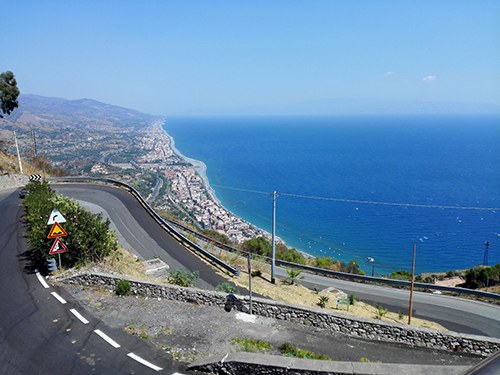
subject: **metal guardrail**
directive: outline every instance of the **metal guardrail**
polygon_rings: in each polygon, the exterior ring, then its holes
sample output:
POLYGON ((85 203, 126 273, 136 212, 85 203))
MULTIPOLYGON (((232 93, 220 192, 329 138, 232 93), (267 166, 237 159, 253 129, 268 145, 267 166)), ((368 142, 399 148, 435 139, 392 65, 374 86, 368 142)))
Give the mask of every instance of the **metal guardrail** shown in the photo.
MULTIPOLYGON (((106 182, 122 186, 134 192, 136 196, 140 199, 154 217, 166 226, 173 233, 181 237, 183 241, 187 242, 193 247, 199 249, 198 251, 226 269, 228 267, 237 271, 237 273, 232 271, 235 275, 239 276, 239 271, 221 261, 213 255, 207 252, 197 245, 185 238, 173 228, 173 225, 180 227, 185 231, 196 237, 208 242, 216 242, 218 247, 233 252, 239 252, 243 254, 247 254, 246 252, 216 241, 212 238, 199 233, 174 221, 168 220, 169 223, 158 215, 143 199, 135 189, 127 184, 115 180, 92 177, 61 177, 57 178, 48 178, 49 181, 57 180, 66 181, 73 181, 106 182)), ((379 278, 363 275, 358 275, 308 266, 276 259, 276 264, 292 268, 297 268, 306 271, 327 276, 337 277, 343 279, 368 283, 372 283, 383 284, 392 286, 407 287, 411 287, 411 282, 400 280, 379 278)), ((487 292, 471 289, 457 287, 453 287, 424 283, 415 282, 413 287, 417 288, 437 290, 460 294, 469 295, 497 300, 500 300, 500 294, 487 292)), ((267 256, 267 260, 270 264, 273 260, 267 256)))
POLYGON ((227 264, 212 254, 206 251, 199 246, 188 239, 181 234, 152 209, 135 188, 125 183, 111 179, 92 177, 52 177, 47 179, 48 182, 94 182, 116 185, 120 186, 130 191, 136 198, 146 209, 150 215, 172 235, 177 238, 178 241, 186 245, 226 270, 237 276, 240 274, 240 270, 227 264))
MULTIPOLYGON (((355 281, 384 284, 393 286, 410 287, 412 282, 408 281, 379 278, 369 276, 352 274, 341 272, 322 269, 293 263, 279 260, 277 260, 277 263, 292 268, 297 268, 316 273, 348 279, 355 281)), ((454 293, 472 295, 482 297, 491 298, 496 300, 500 300, 500 294, 480 291, 472 289, 445 286, 433 284, 414 282, 414 288, 430 289, 450 292, 454 293)))
MULTIPOLYGON (((392 286, 407 287, 411 287, 411 282, 401 280, 380 278, 363 275, 359 275, 323 269, 276 259, 276 265, 280 265, 291 268, 296 268, 313 273, 327 276, 331 276, 354 281, 383 284, 392 286)), ((417 288, 437 290, 489 298, 500 300, 500 294, 486 292, 465 288, 444 286, 433 284, 415 282, 413 287, 417 288)), ((247 252, 237 249, 225 244, 216 241, 212 238, 199 233, 174 221, 168 220, 173 225, 179 227, 184 231, 188 232, 194 236, 208 242, 216 242, 218 247, 233 252, 239 252, 243 255, 247 255, 247 252)), ((266 258, 268 263, 272 263, 272 258, 261 256, 262 258, 266 258)))

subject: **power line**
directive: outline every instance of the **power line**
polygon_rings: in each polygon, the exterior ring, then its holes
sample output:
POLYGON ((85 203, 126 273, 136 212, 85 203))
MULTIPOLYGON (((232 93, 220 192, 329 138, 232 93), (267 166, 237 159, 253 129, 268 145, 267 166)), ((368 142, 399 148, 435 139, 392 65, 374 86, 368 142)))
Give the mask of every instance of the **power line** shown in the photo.
POLYGON ((267 195, 256 197, 257 198, 252 198, 241 200, 235 200, 230 203, 234 204, 237 203, 250 201, 260 199, 269 197, 269 194, 265 194, 267 195))
MULTIPOLYGON (((467 207, 457 206, 429 205, 416 204, 383 202, 371 201, 344 199, 337 198, 319 197, 302 195, 285 193, 278 193, 278 195, 288 196, 292 197, 301 198, 332 201, 364 204, 383 205, 396 206, 415 207, 432 208, 451 209, 474 210, 486 210, 493 211, 500 210, 500 208, 467 207)), ((253 198, 258 199, 268 196, 272 196, 272 193, 268 193, 264 192, 245 189, 230 187, 219 185, 214 185, 214 186, 222 188, 235 190, 239 191, 255 193, 262 194, 267 194, 263 197, 253 198)), ((246 199, 241 201, 247 201, 246 199)))
POLYGON ((230 187, 219 185, 213 185, 213 186, 222 188, 236 190, 240 191, 256 193, 261 194, 272 195, 272 193, 270 193, 258 191, 251 190, 238 188, 230 187))

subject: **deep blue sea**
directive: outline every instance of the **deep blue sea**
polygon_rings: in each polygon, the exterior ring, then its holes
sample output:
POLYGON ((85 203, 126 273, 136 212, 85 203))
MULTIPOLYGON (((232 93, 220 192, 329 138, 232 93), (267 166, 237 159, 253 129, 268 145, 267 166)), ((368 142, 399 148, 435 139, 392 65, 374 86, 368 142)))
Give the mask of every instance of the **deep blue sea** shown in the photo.
POLYGON ((290 246, 314 256, 328 256, 346 262, 356 258, 366 273, 380 275, 403 269, 411 271, 413 247, 416 243, 416 273, 435 272, 469 268, 483 263, 486 241, 490 242, 487 265, 500 264, 500 210, 459 209, 450 207, 500 208, 500 116, 262 116, 258 117, 168 117, 164 128, 174 138, 176 148, 187 157, 203 161, 207 166, 207 174, 211 185, 222 204, 236 215, 268 232, 272 230, 272 192, 277 191, 276 208, 276 233, 290 246), (351 202, 343 200, 406 204, 410 206, 351 202), (366 257, 374 257, 375 263, 367 263, 366 257), (418 207, 410 205, 441 206, 437 207, 418 207))

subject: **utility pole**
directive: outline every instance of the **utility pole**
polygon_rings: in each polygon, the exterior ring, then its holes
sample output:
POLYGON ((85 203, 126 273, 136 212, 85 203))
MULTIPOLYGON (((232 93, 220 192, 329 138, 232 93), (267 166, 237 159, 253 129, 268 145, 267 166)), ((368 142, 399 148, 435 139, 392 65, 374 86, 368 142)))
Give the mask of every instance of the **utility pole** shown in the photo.
POLYGON ((272 225, 272 254, 271 275, 271 283, 275 285, 275 240, 276 208, 276 196, 277 194, 275 190, 273 193, 273 204, 272 225))
POLYGON ((488 266, 488 259, 489 245, 490 245, 489 241, 486 241, 485 244, 485 251, 483 260, 483 264, 484 266, 488 266))
POLYGON ((41 148, 42 157, 43 169, 43 182, 47 181, 46 180, 46 172, 44 156, 43 145, 42 143, 41 148))
POLYGON ((414 285, 414 278, 415 262, 416 244, 414 244, 413 257, 412 271, 411 278, 410 300, 409 305, 408 324, 409 325, 411 324, 412 310, 412 301, 414 285))
POLYGON ((37 157, 37 152, 36 137, 35 132, 32 127, 31 129, 32 147, 32 153, 33 165, 35 165, 36 155, 37 157))
POLYGON ((15 142, 17 153, 19 165, 21 175, 23 172, 21 160, 19 150, 17 139, 15 131, 14 132, 13 131, 14 135, 15 142))

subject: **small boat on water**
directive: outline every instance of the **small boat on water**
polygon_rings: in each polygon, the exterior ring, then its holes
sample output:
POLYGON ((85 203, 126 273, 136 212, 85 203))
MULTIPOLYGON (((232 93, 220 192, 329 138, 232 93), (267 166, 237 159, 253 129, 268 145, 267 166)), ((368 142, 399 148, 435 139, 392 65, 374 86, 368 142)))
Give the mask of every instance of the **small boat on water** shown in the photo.
POLYGON ((366 261, 370 262, 374 262, 374 258, 370 257, 366 257, 366 261))

